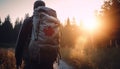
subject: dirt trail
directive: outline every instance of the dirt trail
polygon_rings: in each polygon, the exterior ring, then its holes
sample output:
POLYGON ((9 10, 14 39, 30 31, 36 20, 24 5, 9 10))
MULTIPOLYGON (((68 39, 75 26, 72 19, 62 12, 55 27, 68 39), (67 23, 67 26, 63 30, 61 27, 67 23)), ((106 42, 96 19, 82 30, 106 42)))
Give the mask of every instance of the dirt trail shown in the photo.
POLYGON ((59 67, 57 63, 56 63, 52 66, 54 66, 54 69, 73 69, 73 67, 72 67, 62 60, 60 60, 60 62, 59 67))

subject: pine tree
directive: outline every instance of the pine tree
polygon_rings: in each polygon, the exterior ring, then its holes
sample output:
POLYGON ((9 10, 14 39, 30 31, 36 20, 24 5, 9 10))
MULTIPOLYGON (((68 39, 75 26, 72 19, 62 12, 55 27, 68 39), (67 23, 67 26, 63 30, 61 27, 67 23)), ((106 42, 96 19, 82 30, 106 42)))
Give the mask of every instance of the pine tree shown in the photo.
POLYGON ((22 25, 22 20, 18 20, 20 19, 18 17, 15 22, 14 33, 14 41, 16 41, 21 27, 22 25))
POLYGON ((2 22, 1 19, 0 17, 0 19, 0 26, 2 22))
POLYGON ((108 0, 110 1, 105 1, 102 7, 102 11, 103 9, 102 14, 102 20, 101 18, 102 21, 105 26, 105 30, 104 30, 106 33, 107 38, 109 38, 111 40, 120 40, 120 35, 119 37, 120 33, 120 2, 117 0, 108 0))
POLYGON ((7 42, 8 43, 12 42, 13 39, 12 38, 13 27, 11 21, 10 20, 10 16, 8 15, 5 19, 5 20, 2 25, 2 33, 1 31, 2 35, 1 38, 2 36, 2 41, 6 43, 7 42))

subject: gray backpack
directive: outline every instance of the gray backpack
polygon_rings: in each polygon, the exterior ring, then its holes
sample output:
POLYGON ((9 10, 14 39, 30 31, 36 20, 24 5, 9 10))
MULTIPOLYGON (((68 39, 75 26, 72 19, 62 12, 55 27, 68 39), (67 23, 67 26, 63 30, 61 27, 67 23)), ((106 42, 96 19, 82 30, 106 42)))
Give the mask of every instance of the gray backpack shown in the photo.
POLYGON ((59 50, 59 43, 60 29, 59 31, 60 24, 59 20, 53 15, 56 15, 55 11, 52 9, 45 7, 39 7, 34 10, 33 21, 33 25, 32 29, 31 40, 29 46, 29 56, 31 60, 39 62, 42 61, 46 62, 50 61, 54 61, 57 58, 59 50))

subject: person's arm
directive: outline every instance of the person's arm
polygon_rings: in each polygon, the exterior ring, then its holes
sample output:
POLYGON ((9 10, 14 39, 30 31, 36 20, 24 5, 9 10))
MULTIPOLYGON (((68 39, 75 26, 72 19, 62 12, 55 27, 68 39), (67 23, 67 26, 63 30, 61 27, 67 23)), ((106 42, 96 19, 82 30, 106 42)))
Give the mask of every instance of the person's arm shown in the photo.
POLYGON ((31 30, 30 19, 26 19, 23 23, 22 27, 21 27, 17 41, 17 42, 16 46, 15 51, 16 65, 16 66, 18 69, 20 65, 21 67, 23 55, 24 47, 26 43, 27 39, 28 36, 31 31, 29 30, 31 30))

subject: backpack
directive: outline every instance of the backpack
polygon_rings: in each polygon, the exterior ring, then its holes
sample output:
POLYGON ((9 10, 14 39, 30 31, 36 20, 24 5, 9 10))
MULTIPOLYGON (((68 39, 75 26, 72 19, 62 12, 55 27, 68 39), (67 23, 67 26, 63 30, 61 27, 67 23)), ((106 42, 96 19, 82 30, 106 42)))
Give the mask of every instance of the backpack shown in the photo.
POLYGON ((39 62, 44 62, 55 61, 58 55, 59 51, 59 37, 60 33, 59 35, 60 31, 59 28, 60 24, 59 20, 56 17, 56 12, 52 9, 45 7, 39 7, 34 10, 33 20, 33 24, 32 22, 33 26, 32 29, 31 40, 29 46, 29 56, 32 61, 38 62, 41 63, 39 62))

